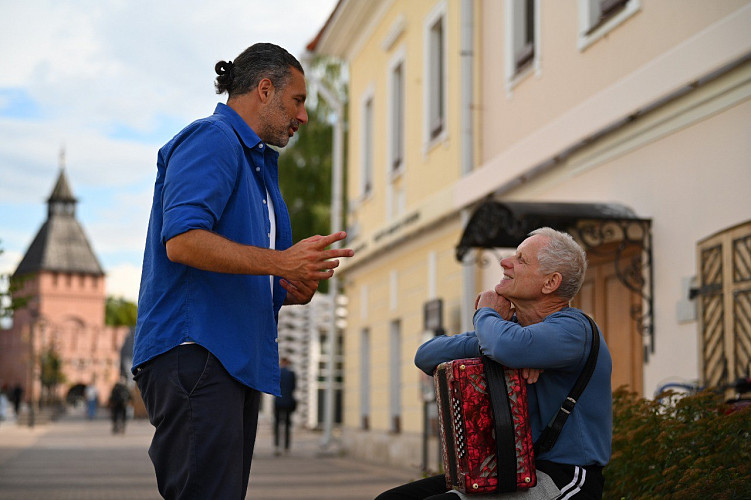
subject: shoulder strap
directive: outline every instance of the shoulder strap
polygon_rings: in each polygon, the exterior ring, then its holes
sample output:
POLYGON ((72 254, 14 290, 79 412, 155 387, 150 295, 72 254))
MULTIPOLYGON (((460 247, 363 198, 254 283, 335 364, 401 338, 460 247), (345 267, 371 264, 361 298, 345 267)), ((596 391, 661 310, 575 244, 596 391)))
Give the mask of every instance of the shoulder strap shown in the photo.
POLYGON ((564 425, 569 415, 573 410, 578 400, 589 381, 593 373, 598 357, 600 340, 598 330, 594 321, 588 315, 584 314, 590 324, 592 332, 592 344, 590 352, 585 365, 574 386, 554 417, 548 424, 542 432, 534 446, 535 456, 548 451, 554 446, 564 425))
POLYGON ((503 366, 484 355, 482 356, 490 401, 493 413, 496 443, 496 466, 498 482, 496 491, 501 493, 517 491, 517 466, 515 432, 503 366))

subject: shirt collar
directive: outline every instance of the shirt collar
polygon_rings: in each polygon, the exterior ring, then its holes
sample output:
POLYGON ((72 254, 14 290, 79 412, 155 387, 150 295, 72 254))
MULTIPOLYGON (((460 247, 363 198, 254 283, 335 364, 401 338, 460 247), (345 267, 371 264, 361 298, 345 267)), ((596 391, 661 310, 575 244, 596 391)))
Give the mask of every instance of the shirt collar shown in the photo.
POLYGON ((264 149, 267 147, 248 124, 240 116, 235 110, 223 103, 218 103, 214 112, 215 115, 220 115, 226 119, 235 131, 241 140, 247 148, 252 149, 262 145, 261 148, 264 149))

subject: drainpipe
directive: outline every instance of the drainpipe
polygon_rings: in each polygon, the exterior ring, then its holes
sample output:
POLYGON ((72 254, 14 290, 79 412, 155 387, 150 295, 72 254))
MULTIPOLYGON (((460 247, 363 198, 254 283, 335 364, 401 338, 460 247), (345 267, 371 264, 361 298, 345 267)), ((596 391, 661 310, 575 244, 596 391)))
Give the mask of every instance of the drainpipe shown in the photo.
MULTIPOLYGON (((473 128, 474 118, 473 113, 474 77, 474 0, 462 0, 461 7, 461 37, 460 41, 461 83, 460 87, 461 101, 461 173, 464 177, 472 172, 474 165, 474 133, 473 128)), ((461 331, 468 331, 473 329, 472 319, 473 315, 476 291, 476 269, 474 265, 466 265, 462 264, 463 286, 460 313, 461 331)), ((471 214, 469 209, 465 208, 461 210, 461 223, 463 229, 468 222, 471 214)))

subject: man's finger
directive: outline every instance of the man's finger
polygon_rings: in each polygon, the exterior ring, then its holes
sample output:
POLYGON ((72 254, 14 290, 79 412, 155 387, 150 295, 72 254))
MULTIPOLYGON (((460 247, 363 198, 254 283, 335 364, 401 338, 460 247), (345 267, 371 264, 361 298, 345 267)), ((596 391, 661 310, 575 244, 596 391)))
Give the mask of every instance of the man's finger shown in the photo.
POLYGON ((333 249, 327 250, 324 254, 324 258, 327 259, 342 257, 350 257, 354 256, 354 251, 351 249, 333 249))
POLYGON ((347 235, 345 231, 341 231, 320 237, 321 239, 313 240, 316 244, 316 246, 322 249, 328 246, 337 241, 345 239, 347 235))

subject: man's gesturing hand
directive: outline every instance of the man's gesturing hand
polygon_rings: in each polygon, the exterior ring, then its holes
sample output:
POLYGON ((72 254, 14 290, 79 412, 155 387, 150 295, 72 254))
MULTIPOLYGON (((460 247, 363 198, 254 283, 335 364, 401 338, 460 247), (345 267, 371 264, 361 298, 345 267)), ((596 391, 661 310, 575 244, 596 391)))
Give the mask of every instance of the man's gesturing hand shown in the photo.
POLYGON ((300 305, 309 303, 318 288, 318 281, 296 281, 290 282, 283 278, 280 281, 281 286, 287 291, 287 295, 284 304, 289 305, 297 304, 300 305))
POLYGON ((290 281, 317 281, 330 278, 339 264, 338 257, 352 257, 355 253, 350 249, 325 249, 330 245, 346 238, 346 232, 341 231, 325 236, 316 235, 302 240, 291 247, 281 252, 282 256, 279 263, 281 270, 280 275, 290 281))

